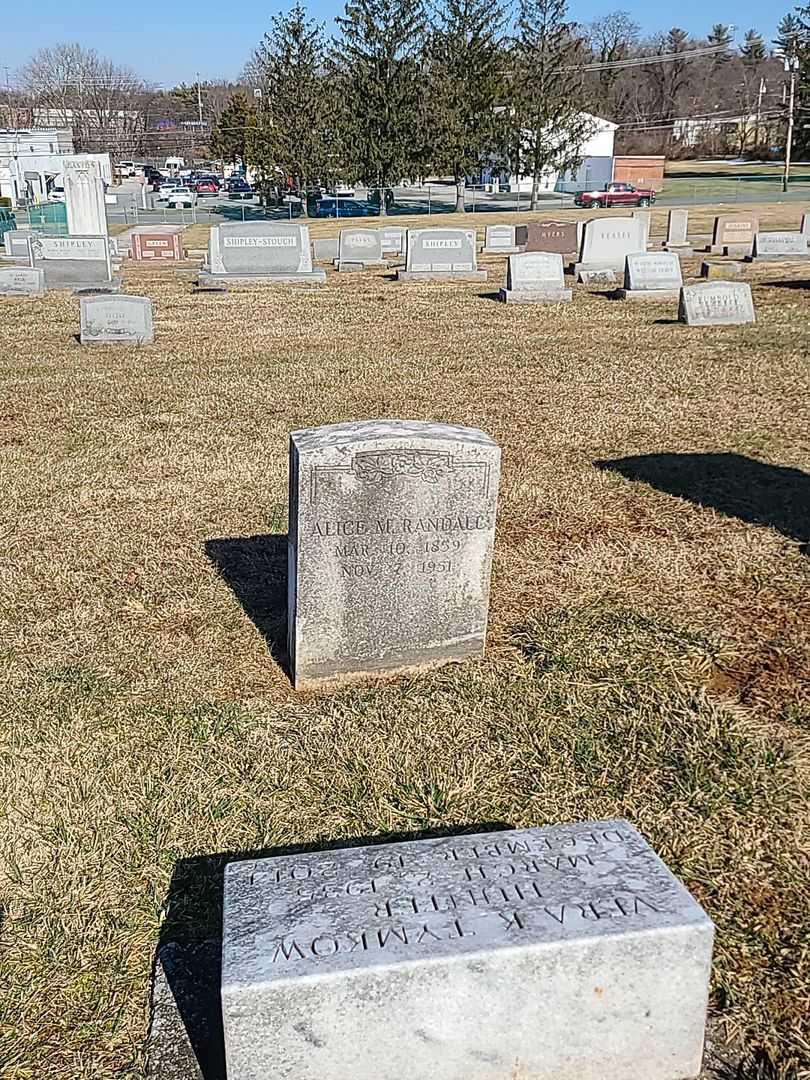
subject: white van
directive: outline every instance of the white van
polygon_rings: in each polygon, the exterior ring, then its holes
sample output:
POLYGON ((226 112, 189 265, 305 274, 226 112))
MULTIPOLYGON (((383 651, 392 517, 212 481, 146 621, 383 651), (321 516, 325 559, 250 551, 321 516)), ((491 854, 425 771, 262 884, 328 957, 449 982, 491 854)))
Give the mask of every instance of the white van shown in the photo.
POLYGON ((166 157, 164 171, 169 174, 176 173, 185 168, 185 160, 180 157, 166 157))

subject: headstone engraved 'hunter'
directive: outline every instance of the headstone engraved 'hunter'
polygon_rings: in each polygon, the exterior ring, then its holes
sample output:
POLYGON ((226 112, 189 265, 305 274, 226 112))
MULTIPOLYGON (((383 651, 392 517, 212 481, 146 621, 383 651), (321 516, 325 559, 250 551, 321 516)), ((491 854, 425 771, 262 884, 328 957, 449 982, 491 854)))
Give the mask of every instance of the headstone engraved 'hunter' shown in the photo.
POLYGON ((508 256, 506 286, 499 291, 499 298, 506 303, 569 302, 572 296, 572 290, 564 287, 563 255, 557 253, 535 252, 526 252, 508 256))
POLYGON ((0 267, 0 296, 21 296, 42 297, 45 293, 45 282, 42 270, 25 267, 0 267))
POLYGON ((32 267, 44 270, 46 285, 49 289, 71 288, 75 290, 98 288, 111 289, 118 284, 113 282, 110 250, 107 236, 49 236, 32 234, 30 241, 32 267))
POLYGON ((808 236, 801 232, 779 231, 781 232, 757 232, 754 237, 753 254, 749 257, 749 261, 797 260, 806 258, 808 254, 808 236))
POLYGON ((683 283, 679 257, 676 253, 659 251, 628 255, 626 259, 624 287, 619 293, 620 297, 625 299, 678 300, 683 283))
POLYGON ((132 258, 136 261, 171 262, 182 261, 183 255, 180 235, 176 233, 171 234, 157 233, 134 233, 131 238, 131 249, 132 258))
POLYGON ((585 224, 579 263, 575 265, 574 269, 578 279, 583 280, 583 272, 594 271, 624 271, 626 255, 640 253, 645 250, 642 223, 637 219, 630 217, 594 218, 585 224))
POLYGON ((104 185, 101 172, 101 163, 96 159, 77 156, 63 158, 63 175, 68 231, 71 236, 84 236, 107 235, 108 231, 104 185))
POLYGON ((339 248, 337 262, 338 271, 361 270, 367 267, 380 266, 388 266, 383 257, 382 234, 377 228, 342 228, 339 235, 339 248))
POLYGON ((746 283, 733 282, 710 281, 682 287, 679 309, 679 320, 689 325, 704 326, 745 324, 756 322, 750 285, 746 283))
POLYGON ((81 344, 151 344, 154 339, 152 304, 149 298, 125 295, 111 297, 102 296, 82 298, 81 303, 81 344))
POLYGON ((516 227, 512 225, 487 225, 485 231, 485 242, 482 253, 489 254, 507 254, 519 251, 516 240, 516 227))
POLYGON ((298 224, 259 222, 234 222, 212 227, 210 233, 208 263, 199 280, 202 286, 214 283, 307 282, 320 283, 325 281, 325 270, 312 268, 312 257, 308 227, 298 224))
POLYGON ((221 997, 229 1080, 478 1080, 683 1080, 701 1069, 713 936, 711 920, 640 835, 626 820, 604 821, 439 838, 231 863, 225 870, 221 997))
POLYGON ((488 436, 476 429, 412 421, 368 421, 292 432, 290 449, 289 646, 291 672, 296 688, 331 680, 426 667, 483 653, 486 637, 490 576, 499 477, 500 449, 488 436))
POLYGON ((483 280, 487 278, 487 270, 478 270, 476 258, 476 235, 474 229, 449 228, 429 228, 425 229, 409 229, 407 235, 406 269, 398 271, 397 279, 405 282, 429 279, 451 279, 455 278, 483 280))
POLYGON ((743 257, 752 254, 754 238, 759 229, 758 216, 750 213, 717 215, 714 220, 712 243, 710 250, 715 254, 725 254, 735 257, 743 257))
POLYGON ((516 230, 516 242, 523 245, 526 252, 538 252, 559 253, 564 255, 573 253, 579 250, 577 239, 577 224, 572 222, 550 222, 531 222, 524 226, 518 226, 516 230))
POLYGON ((692 249, 688 240, 688 209, 674 209, 669 211, 668 217, 667 236, 664 246, 667 250, 671 250, 683 255, 692 255, 692 249))

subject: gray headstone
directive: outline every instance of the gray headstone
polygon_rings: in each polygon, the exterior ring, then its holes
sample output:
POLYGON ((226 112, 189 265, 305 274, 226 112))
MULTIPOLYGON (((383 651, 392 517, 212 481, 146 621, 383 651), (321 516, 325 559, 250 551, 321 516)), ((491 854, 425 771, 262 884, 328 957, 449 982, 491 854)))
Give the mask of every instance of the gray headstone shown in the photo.
POLYGON ((29 296, 40 297, 45 294, 45 278, 42 270, 23 267, 0 267, 0 295, 7 296, 29 296))
POLYGON ((642 223, 637 219, 630 217, 608 217, 589 220, 585 225, 583 234, 580 261, 575 268, 578 278, 582 270, 612 269, 618 271, 624 271, 626 255, 644 252, 645 248, 642 223))
POLYGON ((797 232, 780 231, 778 232, 757 232, 754 237, 753 252, 752 258, 759 260, 788 259, 799 259, 806 258, 808 254, 808 238, 805 233, 797 232))
POLYGON ((688 246, 688 210, 684 209, 674 209, 669 211, 668 216, 667 237, 666 246, 671 247, 684 247, 688 246))
POLYGON ((325 280, 325 271, 313 270, 308 226, 290 223, 249 222, 233 222, 211 227, 209 243, 208 274, 213 278, 222 277, 237 280, 325 280))
POLYGON ((81 298, 81 344, 151 344, 154 339, 152 304, 149 298, 121 295, 113 297, 102 296, 81 298))
POLYGON ((485 242, 484 249, 485 253, 509 253, 517 251, 515 225, 487 225, 485 231, 485 242))
POLYGON ((449 228, 428 228, 424 229, 409 229, 407 235, 406 271, 399 271, 397 279, 407 281, 421 278, 441 278, 464 277, 486 280, 486 271, 477 270, 476 251, 476 235, 474 229, 449 228))
POLYGON ((6 257, 28 262, 30 258, 29 240, 33 234, 29 231, 13 230, 8 230, 3 234, 4 244, 4 248, 6 257))
POLYGON ((338 258, 339 246, 338 238, 315 239, 313 243, 315 261, 332 263, 338 258))
POLYGON ((679 320, 690 325, 705 326, 742 324, 756 322, 750 285, 740 282, 709 281, 682 287, 679 308, 679 320))
POLYGON ((508 256, 506 287, 500 290, 500 299, 508 303, 559 302, 571 301, 572 291, 564 287, 563 257, 560 253, 526 252, 508 256))
POLYGON ((384 265, 381 232, 375 228, 344 228, 340 230, 339 241, 339 252, 338 256, 339 264, 356 264, 360 266, 377 265, 384 265))
POLYGON ((803 213, 801 220, 800 231, 806 235, 810 235, 810 213, 803 213))
POLYGON ((80 156, 63 158, 63 175, 68 231, 71 236, 84 236, 107 235, 108 229, 104 188, 101 170, 101 164, 98 159, 80 156))
POLYGON ((499 478, 500 448, 478 429, 411 421, 367 421, 292 432, 290 445, 289 644, 291 674, 296 687, 396 670, 417 669, 484 653, 486 635, 491 563, 499 478))
POLYGON ((759 220, 757 214, 740 212, 740 213, 717 215, 714 220, 712 243, 712 252, 717 253, 726 253, 738 256, 750 255, 752 251, 754 238, 759 229, 759 220))
POLYGON ((658 251, 627 255, 622 295, 627 299, 678 299, 683 282, 679 257, 673 252, 662 252, 658 251))
POLYGON ((82 288, 111 285, 112 281, 112 270, 110 250, 107 236, 50 236, 31 234, 30 245, 33 266, 44 271, 47 288, 82 288))
POLYGON ((637 210, 632 212, 632 218, 641 224, 643 249, 645 252, 649 247, 649 242, 651 226, 651 211, 647 210, 637 210))
POLYGON ((406 229, 402 227, 392 226, 380 228, 382 235, 382 249, 384 253, 390 253, 398 255, 405 255, 406 229))
POLYGON ((231 863, 225 870, 221 996, 228 1076, 234 1080, 510 1080, 679 1080, 697 1075, 701 1068, 714 928, 703 910, 629 822, 605 821, 431 839, 231 863))

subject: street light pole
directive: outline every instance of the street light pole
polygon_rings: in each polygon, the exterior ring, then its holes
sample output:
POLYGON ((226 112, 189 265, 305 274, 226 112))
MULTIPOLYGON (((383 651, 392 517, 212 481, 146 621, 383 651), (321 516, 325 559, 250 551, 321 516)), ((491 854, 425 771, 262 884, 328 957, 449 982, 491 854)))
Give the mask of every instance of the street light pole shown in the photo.
POLYGON ((788 120, 786 140, 784 173, 782 183, 782 190, 785 194, 788 189, 792 150, 794 119, 795 90, 796 76, 799 66, 798 55, 783 58, 785 70, 790 72, 790 79, 788 113, 788 120))

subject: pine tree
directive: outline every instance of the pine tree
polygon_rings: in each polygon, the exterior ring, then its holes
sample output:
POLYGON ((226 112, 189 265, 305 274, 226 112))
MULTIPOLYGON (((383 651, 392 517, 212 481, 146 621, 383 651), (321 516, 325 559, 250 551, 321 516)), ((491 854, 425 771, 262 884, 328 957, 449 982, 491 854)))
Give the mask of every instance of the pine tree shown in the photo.
POLYGON ((583 97, 579 39, 575 36, 573 25, 566 21, 566 0, 521 0, 513 52, 515 69, 514 152, 519 174, 532 177, 531 209, 537 209, 539 202, 539 190, 543 176, 553 172, 560 173, 577 168, 581 162, 583 145, 594 129, 594 119, 580 111, 583 97))
POLYGON ((752 28, 745 33, 744 42, 740 50, 741 57, 747 63, 757 63, 765 59, 766 52, 763 37, 756 30, 752 28))
POLYGON ((211 151, 214 156, 229 164, 247 164, 249 157, 249 145, 251 138, 251 131, 256 121, 256 115, 244 94, 240 92, 232 96, 228 104, 222 112, 212 131, 210 142, 211 151))
POLYGON ((251 149, 265 192, 282 177, 291 179, 301 195, 303 215, 307 215, 307 197, 310 187, 322 178, 327 168, 329 129, 328 95, 325 74, 325 41, 321 24, 307 18, 306 10, 298 2, 287 14, 274 15, 271 28, 254 54, 251 70, 261 83, 263 93, 261 110, 251 149))
POLYGON ((719 47, 720 51, 713 55, 712 60, 715 67, 726 63, 733 57, 729 47, 733 39, 730 29, 727 25, 718 23, 713 26, 707 40, 710 46, 719 47))
POLYGON ((504 14, 494 0, 445 0, 438 13, 437 24, 428 39, 425 50, 425 128, 429 145, 427 155, 433 172, 452 175, 456 184, 456 211, 464 212, 466 176, 478 169, 484 156, 492 154, 498 149, 505 87, 504 55, 499 43, 504 14))
POLYGON ((352 173, 344 179, 360 180, 369 187, 380 189, 380 214, 386 214, 386 189, 415 169, 419 161, 419 135, 422 30, 424 19, 422 0, 348 0, 344 15, 335 19, 342 34, 333 57, 333 82, 340 96, 340 138, 346 171, 352 173))

